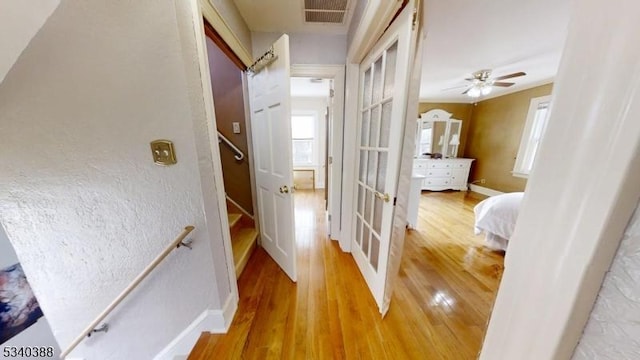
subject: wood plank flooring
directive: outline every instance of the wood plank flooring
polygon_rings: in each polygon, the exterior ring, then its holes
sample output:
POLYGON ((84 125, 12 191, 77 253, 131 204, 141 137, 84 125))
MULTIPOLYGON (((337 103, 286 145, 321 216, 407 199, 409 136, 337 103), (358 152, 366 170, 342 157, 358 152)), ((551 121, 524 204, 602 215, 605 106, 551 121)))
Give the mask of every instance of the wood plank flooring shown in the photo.
POLYGON ((388 314, 383 320, 351 255, 340 250, 337 242, 327 239, 322 191, 298 191, 296 195, 296 236, 298 248, 298 283, 294 285, 261 248, 255 251, 239 281, 240 301, 238 311, 228 333, 221 335, 204 333, 188 358, 192 360, 212 359, 473 359, 477 357, 503 269, 503 255, 482 248, 482 237, 473 235, 473 207, 483 196, 468 192, 423 192, 417 230, 408 230, 400 273, 388 314))

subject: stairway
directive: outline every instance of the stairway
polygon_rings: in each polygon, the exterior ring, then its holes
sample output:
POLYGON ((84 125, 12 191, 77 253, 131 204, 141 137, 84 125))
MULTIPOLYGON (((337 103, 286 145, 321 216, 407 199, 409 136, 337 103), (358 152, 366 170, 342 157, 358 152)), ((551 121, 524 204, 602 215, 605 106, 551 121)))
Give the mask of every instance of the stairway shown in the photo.
POLYGON ((253 220, 236 209, 234 209, 232 205, 228 204, 228 216, 231 238, 236 277, 239 278, 256 246, 258 234, 253 220))

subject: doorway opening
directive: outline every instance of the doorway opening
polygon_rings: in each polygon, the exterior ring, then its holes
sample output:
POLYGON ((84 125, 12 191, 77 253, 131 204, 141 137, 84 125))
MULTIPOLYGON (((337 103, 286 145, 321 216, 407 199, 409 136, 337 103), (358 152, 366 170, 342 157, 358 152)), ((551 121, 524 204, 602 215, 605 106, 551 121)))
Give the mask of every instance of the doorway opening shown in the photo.
POLYGON ((258 236, 258 228, 255 215, 255 200, 252 176, 252 158, 246 112, 244 76, 245 67, 241 60, 232 52, 209 23, 205 21, 205 29, 207 53, 211 78, 212 91, 214 99, 217 131, 217 139, 222 166, 222 171, 225 193, 227 214, 231 238, 231 242, 236 278, 240 276, 247 264, 257 244, 258 236))
POLYGON ((324 214, 326 221, 328 205, 327 197, 329 184, 328 169, 328 147, 331 137, 329 130, 333 119, 333 103, 332 99, 334 80, 316 77, 291 77, 291 123, 294 195, 296 238, 296 243, 299 250, 313 246, 310 242, 317 238, 307 231, 316 232, 316 215, 319 211, 324 214))
POLYGON ((331 136, 328 131, 331 119, 332 106, 331 95, 333 91, 333 81, 329 79, 304 77, 291 77, 291 122, 294 188, 299 191, 310 190, 325 190, 328 184, 327 177, 327 145, 331 136))

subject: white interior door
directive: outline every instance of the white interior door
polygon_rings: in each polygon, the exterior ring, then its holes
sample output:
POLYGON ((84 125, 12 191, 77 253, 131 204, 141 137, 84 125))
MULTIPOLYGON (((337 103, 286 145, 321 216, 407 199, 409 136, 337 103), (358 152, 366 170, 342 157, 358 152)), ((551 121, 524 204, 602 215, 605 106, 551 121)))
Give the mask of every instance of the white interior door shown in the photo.
POLYGON ((296 255, 294 221, 292 147, 291 128, 290 79, 289 40, 286 33, 276 41, 265 55, 257 61, 254 73, 248 76, 254 161, 258 210, 260 225, 261 245, 292 280, 296 282, 296 255))
POLYGON ((358 122, 356 191, 354 195, 354 211, 355 226, 352 247, 352 253, 378 305, 382 309, 390 245, 394 202, 397 187, 405 117, 408 87, 410 42, 411 34, 410 10, 407 6, 370 52, 360 66, 359 117, 358 122))

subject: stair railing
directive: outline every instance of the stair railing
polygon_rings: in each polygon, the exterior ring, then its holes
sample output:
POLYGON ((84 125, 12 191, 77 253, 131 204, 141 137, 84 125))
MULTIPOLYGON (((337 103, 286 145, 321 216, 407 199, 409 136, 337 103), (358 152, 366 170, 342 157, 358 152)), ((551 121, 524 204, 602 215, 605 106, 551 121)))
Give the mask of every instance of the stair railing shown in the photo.
POLYGON ((239 161, 244 159, 245 156, 243 152, 237 147, 228 139, 222 134, 218 131, 218 136, 219 142, 222 141, 226 143, 236 154, 234 158, 239 161))
POLYGON ((109 329, 107 324, 103 324, 99 328, 98 326, 142 281, 147 275, 153 271, 162 260, 167 257, 170 252, 176 248, 183 246, 187 247, 191 249, 191 242, 184 240, 192 230, 193 232, 194 226, 185 226, 183 231, 135 278, 93 321, 83 330, 61 354, 59 358, 63 359, 87 337, 89 337, 96 332, 105 332, 109 329))

